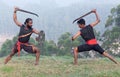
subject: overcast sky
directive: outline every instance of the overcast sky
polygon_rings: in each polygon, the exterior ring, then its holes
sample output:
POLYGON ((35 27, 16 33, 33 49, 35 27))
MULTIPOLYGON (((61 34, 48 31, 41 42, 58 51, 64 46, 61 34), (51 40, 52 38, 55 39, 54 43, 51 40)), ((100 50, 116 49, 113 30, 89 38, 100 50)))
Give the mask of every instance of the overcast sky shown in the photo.
MULTIPOLYGON (((56 3, 60 6, 69 6, 71 4, 78 3, 78 2, 82 4, 86 3, 85 4, 93 3, 98 4, 98 3, 101 4, 120 4, 120 0, 53 0, 51 1, 56 1, 56 3)), ((39 5, 40 1, 43 1, 41 0, 0 0, 2 1, 8 5, 13 6, 20 6, 21 7, 27 4, 32 3, 38 3, 39 5)), ((47 3, 49 0, 46 0, 47 3)))
MULTIPOLYGON (((49 1, 53 2, 51 1, 56 2, 57 5, 61 7, 68 6, 76 3, 80 5, 85 5, 82 7, 86 7, 84 6, 89 5, 91 8, 91 5, 97 4, 101 4, 101 5, 98 6, 102 6, 102 4, 110 4, 112 5, 113 3, 116 7, 119 3, 120 5, 120 0, 1 0, 1 2, 3 2, 7 5, 11 7, 17 6, 21 8, 27 5, 32 4, 40 4, 42 2, 49 4, 50 5, 46 6, 48 7, 52 5, 48 3, 51 2, 49 1)), ((106 6, 104 7, 108 9, 108 7, 106 6)), ((5 30, 8 30, 6 28, 5 26, 5 30)), ((104 23, 106 22, 101 21, 104 23)), ((13 25, 12 23, 14 22, 10 23, 13 25)), ((30 6, 33 7, 35 6, 30 6)), ((4 18, 6 18, 4 20, 7 18, 3 17, 4 18)), ((1 7, 2 9, 2 6, 1 7)), ((109 13, 109 10, 108 11, 109 13)), ((107 15, 106 16, 107 18, 107 15)), ((4 31, 4 28, 3 29, 4 31)))

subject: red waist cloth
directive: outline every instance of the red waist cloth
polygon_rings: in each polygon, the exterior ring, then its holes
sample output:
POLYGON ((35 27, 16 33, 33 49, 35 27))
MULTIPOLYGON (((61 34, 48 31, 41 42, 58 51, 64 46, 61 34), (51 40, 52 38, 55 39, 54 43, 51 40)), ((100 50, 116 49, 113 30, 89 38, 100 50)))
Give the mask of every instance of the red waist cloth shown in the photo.
POLYGON ((29 43, 22 43, 19 41, 17 41, 17 44, 18 56, 20 56, 21 46, 21 44, 24 44, 25 45, 29 43))
POLYGON ((97 44, 97 40, 95 39, 90 39, 92 40, 88 40, 86 43, 89 45, 93 45, 97 44))

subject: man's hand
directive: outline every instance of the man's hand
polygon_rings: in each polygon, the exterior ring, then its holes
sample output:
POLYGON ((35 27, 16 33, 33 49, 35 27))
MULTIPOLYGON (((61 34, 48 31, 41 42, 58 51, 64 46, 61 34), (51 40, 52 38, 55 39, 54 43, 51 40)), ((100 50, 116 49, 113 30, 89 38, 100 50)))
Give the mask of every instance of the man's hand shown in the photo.
POLYGON ((81 32, 79 30, 72 38, 71 40, 74 41, 79 35, 80 37, 81 32))
POLYGON ((92 12, 95 13, 96 13, 96 9, 93 9, 92 12))
POLYGON ((72 36, 71 40, 74 41, 74 38, 72 36))
POLYGON ((14 13, 15 13, 20 9, 18 7, 14 7, 14 13))
POLYGON ((36 41, 39 41, 39 37, 36 37, 36 41))

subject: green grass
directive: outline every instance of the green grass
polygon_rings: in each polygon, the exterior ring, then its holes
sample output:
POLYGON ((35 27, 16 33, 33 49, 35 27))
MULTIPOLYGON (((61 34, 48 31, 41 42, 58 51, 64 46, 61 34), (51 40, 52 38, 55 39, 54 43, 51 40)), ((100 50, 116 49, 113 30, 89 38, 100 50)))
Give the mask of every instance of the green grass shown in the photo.
MULTIPOLYGON (((0 61, 0 77, 120 77, 120 66, 119 64, 117 65, 105 58, 101 59, 79 59, 79 63, 78 66, 75 66, 71 63, 73 63, 73 58, 71 57, 65 56, 57 57, 53 57, 41 56, 39 65, 34 67, 35 57, 31 56, 25 56, 23 57, 13 57, 13 59, 6 65, 3 64, 4 60, 4 58, 1 58, 0 61)), ((120 61, 120 59, 116 57, 117 61, 120 61)))
POLYGON ((2 67, 1 70, 3 72, 10 73, 14 71, 14 67, 6 66, 4 67, 2 67))

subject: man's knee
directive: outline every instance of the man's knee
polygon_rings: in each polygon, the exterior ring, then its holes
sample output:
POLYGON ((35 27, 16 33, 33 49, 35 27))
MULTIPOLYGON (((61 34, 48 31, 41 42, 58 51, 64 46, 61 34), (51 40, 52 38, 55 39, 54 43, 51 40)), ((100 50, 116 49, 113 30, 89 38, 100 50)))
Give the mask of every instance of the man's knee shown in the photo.
POLYGON ((75 47, 74 50, 74 52, 78 52, 78 47, 75 47))
POLYGON ((36 47, 34 47, 34 52, 39 53, 40 53, 40 50, 36 47))
POLYGON ((106 57, 110 56, 109 55, 107 52, 103 52, 102 55, 106 57))
POLYGON ((107 54, 105 51, 100 54, 104 55, 107 54))
POLYGON ((15 54, 13 51, 10 55, 10 57, 14 56, 15 54))

